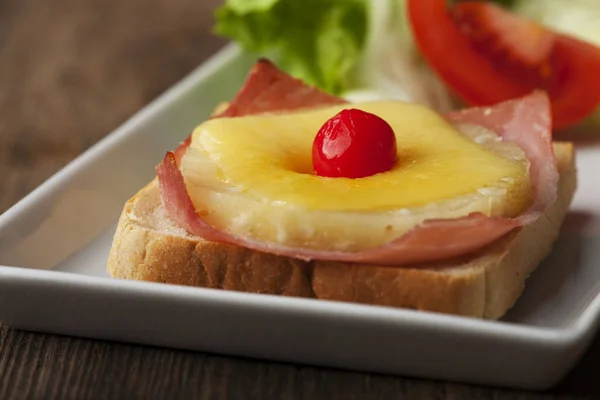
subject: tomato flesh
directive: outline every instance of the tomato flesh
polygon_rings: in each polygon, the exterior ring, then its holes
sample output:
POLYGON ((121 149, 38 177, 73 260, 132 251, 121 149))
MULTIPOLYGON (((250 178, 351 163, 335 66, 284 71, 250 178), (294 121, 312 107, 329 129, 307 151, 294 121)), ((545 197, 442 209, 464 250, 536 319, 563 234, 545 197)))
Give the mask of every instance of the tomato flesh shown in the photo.
POLYGON ((315 173, 320 176, 331 177, 362 178, 390 170, 397 163, 397 153, 396 138, 392 127, 383 119, 371 113, 356 109, 344 109, 326 122, 319 130, 314 140, 312 150, 312 160, 315 173))
POLYGON ((600 104, 600 50, 591 44, 569 37, 560 35, 556 37, 550 61, 554 72, 553 80, 548 84, 548 92, 550 97, 554 124, 557 128, 573 126, 591 114, 600 104))
POLYGON ((508 12, 490 2, 458 2, 450 9, 447 0, 408 0, 408 14, 419 50, 430 66, 455 94, 469 104, 474 106, 489 105, 525 95, 536 89, 547 90, 551 101, 553 122, 555 130, 574 125, 593 112, 600 102, 600 49, 584 42, 556 33, 508 12))
POLYGON ((497 72, 493 64, 479 54, 454 22, 444 0, 408 0, 408 12, 416 42, 422 55, 445 83, 461 98, 472 105, 490 105, 498 102, 502 99, 519 97, 526 93, 530 90, 529 86, 513 80, 497 72))
POLYGON ((492 3, 484 5, 480 2, 469 2, 457 2, 450 10, 453 21, 461 31, 471 42, 477 51, 486 53, 492 56, 496 53, 503 58, 520 64, 524 67, 535 67, 546 61, 551 50, 554 38, 552 32, 535 22, 523 19, 505 10, 501 7, 492 3))
POLYGON ((472 47, 479 53, 493 62, 497 71, 504 73, 520 81, 529 83, 537 87, 544 87, 550 75, 549 56, 556 36, 551 32, 535 22, 522 19, 506 11, 500 6, 493 4, 485 4, 483 8, 481 2, 458 2, 450 10, 453 21, 462 33, 470 42, 472 47))

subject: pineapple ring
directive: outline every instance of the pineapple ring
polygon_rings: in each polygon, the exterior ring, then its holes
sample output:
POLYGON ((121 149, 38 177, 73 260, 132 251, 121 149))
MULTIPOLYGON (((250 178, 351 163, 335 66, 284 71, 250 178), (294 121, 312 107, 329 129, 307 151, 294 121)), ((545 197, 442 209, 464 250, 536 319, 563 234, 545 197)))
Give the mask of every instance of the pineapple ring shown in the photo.
POLYGON ((434 112, 413 104, 397 102, 376 102, 351 105, 385 118, 396 131, 399 163, 390 171, 359 179, 317 177, 312 172, 310 150, 314 136, 324 121, 347 106, 339 105, 317 110, 267 116, 255 116, 210 120, 196 129, 191 144, 182 160, 181 168, 188 190, 196 208, 206 221, 217 228, 268 242, 308 248, 348 251, 358 251, 387 243, 427 219, 456 218, 478 211, 490 216, 514 217, 529 204, 532 195, 528 173, 528 160, 518 146, 501 140, 496 134, 480 127, 461 125, 454 127, 434 112))

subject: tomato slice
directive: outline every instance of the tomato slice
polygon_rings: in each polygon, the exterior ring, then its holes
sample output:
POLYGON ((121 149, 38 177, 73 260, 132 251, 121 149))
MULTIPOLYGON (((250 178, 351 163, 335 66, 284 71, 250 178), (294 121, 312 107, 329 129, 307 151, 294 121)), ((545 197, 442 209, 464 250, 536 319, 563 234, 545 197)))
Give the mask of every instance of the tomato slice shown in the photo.
POLYGON ((572 126, 579 122, 591 114, 600 103, 600 50, 591 44, 567 36, 557 35, 551 56, 554 73, 553 79, 550 83, 548 89, 551 102, 554 125, 558 128, 572 126))
POLYGON ((600 102, 600 49, 579 40, 556 33, 508 12, 497 5, 485 2, 460 2, 451 8, 447 4, 447 0, 408 0, 408 12, 416 42, 423 56, 432 68, 451 89, 457 95, 470 105, 489 105, 513 98, 523 96, 535 89, 542 89, 548 92, 552 105, 553 124, 555 129, 561 129, 575 124, 593 112, 600 102))
POLYGON ((533 86, 542 87, 546 84, 550 74, 549 58, 555 38, 553 33, 537 23, 520 18, 514 14, 509 13, 499 6, 486 3, 469 1, 456 3, 450 10, 454 23, 468 40, 475 51, 489 60, 497 71, 510 76, 515 80, 529 83, 533 86))

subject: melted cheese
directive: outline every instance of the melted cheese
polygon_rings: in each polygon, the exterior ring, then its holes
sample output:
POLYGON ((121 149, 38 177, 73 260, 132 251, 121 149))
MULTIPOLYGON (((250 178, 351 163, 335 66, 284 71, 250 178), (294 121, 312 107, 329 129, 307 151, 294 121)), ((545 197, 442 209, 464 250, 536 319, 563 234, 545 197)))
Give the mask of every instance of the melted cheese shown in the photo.
POLYGON ((394 101, 352 104, 352 107, 376 114, 387 121, 395 131, 399 163, 392 170, 373 176, 357 179, 319 177, 312 173, 311 151, 314 138, 322 123, 349 105, 339 105, 314 110, 285 114, 216 119, 205 122, 194 131, 191 145, 182 161, 182 172, 195 205, 206 214, 207 220, 219 228, 282 244, 344 250, 357 250, 384 243, 408 230, 425 219, 436 218, 456 218, 472 212, 509 217, 517 215, 529 204, 531 193, 527 160, 517 146, 501 142, 494 133, 471 127, 457 129, 437 114, 419 105, 394 101))

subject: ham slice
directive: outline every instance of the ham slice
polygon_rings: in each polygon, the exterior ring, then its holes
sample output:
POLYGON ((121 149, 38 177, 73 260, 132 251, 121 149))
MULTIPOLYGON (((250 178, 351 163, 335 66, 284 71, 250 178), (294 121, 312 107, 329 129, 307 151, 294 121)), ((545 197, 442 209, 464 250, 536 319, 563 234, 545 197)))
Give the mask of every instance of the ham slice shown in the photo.
POLYGON ((524 98, 507 101, 492 107, 478 107, 466 109, 447 114, 446 118, 453 122, 465 122, 482 126, 494 132, 506 140, 516 143, 524 152, 530 163, 529 172, 535 199, 530 211, 541 213, 556 199, 559 176, 553 149, 551 130, 550 102, 546 94, 541 91, 536 91, 524 98))
MULTIPOLYGON (((516 228, 532 222, 539 217, 557 197, 558 174, 551 141, 549 101, 544 93, 536 92, 526 97, 501 103, 492 107, 472 108, 446 115, 450 121, 477 124, 494 131, 505 140, 513 141, 521 147, 530 161, 530 175, 535 198, 530 208, 517 218, 488 217, 478 212, 461 218, 425 221, 407 233, 382 246, 358 252, 346 252, 306 249, 259 241, 252 238, 217 229, 204 221, 197 213, 187 190, 174 153, 169 152, 157 169, 162 201, 173 220, 192 234, 211 241, 225 242, 264 252, 306 260, 327 260, 384 265, 404 265, 445 259, 470 253, 491 243, 516 228)), ((311 106, 330 104, 341 101, 300 83, 275 69, 275 76, 255 76, 265 73, 274 74, 272 65, 259 63, 251 75, 246 85, 222 115, 244 115, 245 106, 255 112, 265 112, 311 106), (261 83, 252 89, 251 82, 261 83), (256 87, 266 89, 256 93, 256 87)))
POLYGON ((276 66, 266 59, 260 59, 251 70, 244 85, 225 110, 216 117, 232 117, 312 108, 321 106, 346 103, 343 99, 329 94, 306 84, 280 71, 276 66))

